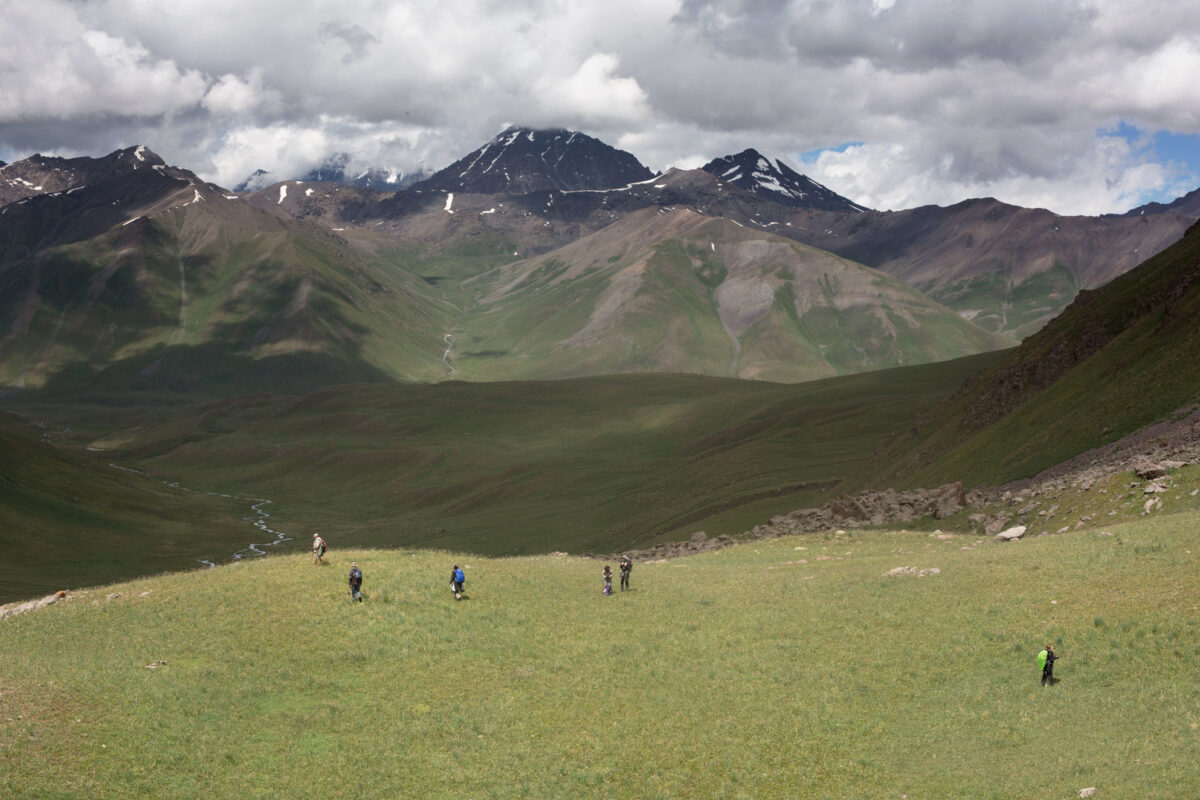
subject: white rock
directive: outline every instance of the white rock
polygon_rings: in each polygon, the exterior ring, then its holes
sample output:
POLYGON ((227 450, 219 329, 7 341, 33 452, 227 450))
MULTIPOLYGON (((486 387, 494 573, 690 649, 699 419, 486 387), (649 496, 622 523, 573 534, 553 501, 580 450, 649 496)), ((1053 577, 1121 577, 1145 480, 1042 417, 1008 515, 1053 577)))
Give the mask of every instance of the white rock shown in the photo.
POLYGON ((1088 787, 1079 790, 1078 795, 1081 798, 1088 798, 1094 796, 1097 790, 1096 787, 1088 787))
POLYGON ((1026 533, 1026 526, 1018 525, 996 534, 995 539, 998 542, 1019 540, 1026 533))
POLYGON ((940 574, 940 568, 923 568, 919 569, 911 566, 904 566, 895 568, 884 573, 884 577, 925 577, 940 574))

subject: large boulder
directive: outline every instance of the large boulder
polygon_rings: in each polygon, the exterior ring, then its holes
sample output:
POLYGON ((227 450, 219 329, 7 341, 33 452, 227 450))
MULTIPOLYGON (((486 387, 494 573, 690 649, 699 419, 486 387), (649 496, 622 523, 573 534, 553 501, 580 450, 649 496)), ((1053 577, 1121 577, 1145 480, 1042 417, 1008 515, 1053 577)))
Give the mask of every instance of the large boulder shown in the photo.
POLYGON ((1015 541, 1021 539, 1024 535, 1026 531, 1026 526, 1018 525, 1007 529, 995 535, 995 542, 1015 541))

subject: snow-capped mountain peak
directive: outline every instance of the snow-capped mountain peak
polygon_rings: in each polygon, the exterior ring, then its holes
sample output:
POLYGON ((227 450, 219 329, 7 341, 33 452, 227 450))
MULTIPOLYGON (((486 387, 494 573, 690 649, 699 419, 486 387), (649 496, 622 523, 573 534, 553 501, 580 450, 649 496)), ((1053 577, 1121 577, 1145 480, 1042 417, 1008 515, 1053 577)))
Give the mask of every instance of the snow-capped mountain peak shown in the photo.
POLYGON ((781 160, 769 159, 753 149, 748 149, 738 154, 715 159, 704 166, 703 170, 717 176, 721 181, 737 186, 760 197, 794 207, 841 211, 863 211, 868 210, 837 194, 828 188, 797 172, 781 160))
POLYGON ((543 190, 576 190, 616 188, 653 177, 653 173, 638 162, 634 156, 581 133, 562 129, 540 130, 511 127, 483 146, 425 180, 414 185, 414 189, 485 194, 519 194, 543 190))

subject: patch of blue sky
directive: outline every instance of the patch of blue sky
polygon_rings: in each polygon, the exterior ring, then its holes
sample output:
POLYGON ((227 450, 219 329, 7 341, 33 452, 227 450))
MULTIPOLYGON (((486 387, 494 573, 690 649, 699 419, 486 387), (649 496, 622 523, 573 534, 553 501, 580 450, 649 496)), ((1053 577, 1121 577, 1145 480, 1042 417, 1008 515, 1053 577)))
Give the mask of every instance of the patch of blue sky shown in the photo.
POLYGON ((1120 137, 1129 143, 1133 156, 1140 161, 1157 163, 1163 165, 1170 179, 1155 196, 1147 196, 1146 201, 1169 202, 1200 185, 1200 134, 1173 133, 1164 129, 1149 131, 1122 121, 1112 129, 1098 131, 1099 135, 1120 137))
POLYGON ((841 153, 852 147, 865 145, 865 141, 849 141, 836 146, 820 148, 803 152, 798 154, 797 158, 802 165, 810 166, 815 164, 822 153, 829 152, 836 152, 841 153))

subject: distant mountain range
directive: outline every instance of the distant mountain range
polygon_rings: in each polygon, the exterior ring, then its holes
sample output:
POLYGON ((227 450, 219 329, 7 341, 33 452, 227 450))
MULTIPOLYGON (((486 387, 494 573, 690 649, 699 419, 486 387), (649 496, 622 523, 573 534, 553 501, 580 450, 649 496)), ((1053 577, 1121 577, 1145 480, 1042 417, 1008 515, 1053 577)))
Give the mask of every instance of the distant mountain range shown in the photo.
POLYGON ((985 200, 899 212, 872 212, 753 150, 712 160, 704 169, 653 174, 629 154, 575 131, 511 129, 444 169, 397 191, 346 185, 345 161, 332 161, 316 176, 341 180, 283 181, 249 193, 227 192, 137 146, 95 159, 29 158, 0 169, 0 382, 8 387, 186 392, 300 391, 338 381, 534 378, 641 371, 667 371, 791 381, 947 358, 1006 346, 1042 326, 1082 290, 1102 284, 1174 242, 1195 218, 1189 204, 1133 217, 1065 217, 985 200))

